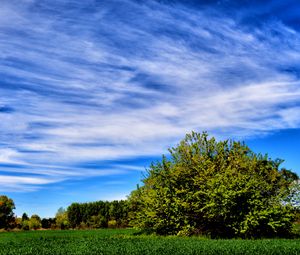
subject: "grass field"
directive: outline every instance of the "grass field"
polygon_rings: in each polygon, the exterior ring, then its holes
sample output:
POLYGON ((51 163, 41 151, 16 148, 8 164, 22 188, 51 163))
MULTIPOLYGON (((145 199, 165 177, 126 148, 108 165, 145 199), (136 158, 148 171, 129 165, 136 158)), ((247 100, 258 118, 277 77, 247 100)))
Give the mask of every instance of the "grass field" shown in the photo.
POLYGON ((134 230, 126 229, 117 230, 109 229, 104 230, 48 231, 13 232, 5 233, 0 233, 0 254, 36 254, 40 255, 45 254, 57 255, 62 254, 120 254, 124 255, 128 254, 137 255, 147 254, 151 255, 158 254, 168 254, 173 255, 180 254, 184 255, 193 254, 273 254, 300 254, 300 239, 274 239, 252 240, 213 240, 194 237, 190 238, 176 237, 164 237, 136 235, 134 230))

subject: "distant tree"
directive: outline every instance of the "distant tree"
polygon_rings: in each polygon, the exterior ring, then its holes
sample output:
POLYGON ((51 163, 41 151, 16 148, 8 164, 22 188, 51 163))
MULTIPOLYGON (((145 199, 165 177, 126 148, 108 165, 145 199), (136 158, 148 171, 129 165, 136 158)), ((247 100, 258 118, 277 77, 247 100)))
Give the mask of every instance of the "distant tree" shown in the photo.
POLYGON ((15 217, 15 228, 20 229, 22 229, 22 218, 18 217, 15 217))
POLYGON ((22 217, 22 221, 29 220, 29 218, 27 214, 25 213, 23 213, 22 217))
POLYGON ((38 215, 34 214, 34 216, 33 214, 28 222, 29 228, 30 229, 36 230, 41 228, 42 226, 41 222, 41 218, 38 215))
POLYGON ((47 229, 54 228, 56 225, 56 219, 54 218, 44 218, 41 220, 41 224, 43 229, 47 229))
POLYGON ((27 214, 25 213, 23 213, 22 216, 21 220, 20 227, 22 230, 29 230, 29 220, 30 220, 27 214))
POLYGON ((226 140, 218 142, 213 138, 209 138, 207 133, 198 134, 193 132, 185 137, 178 146, 170 149, 170 157, 163 157, 161 161, 151 165, 143 181, 144 185, 133 192, 129 198, 130 207, 137 210, 131 214, 133 225, 161 234, 171 234, 186 235, 201 233, 215 237, 232 237, 236 236, 243 237, 284 236, 290 234, 295 214, 295 209, 287 199, 290 195, 293 184, 298 178, 296 174, 285 169, 280 169, 281 160, 272 160, 266 155, 257 154, 251 151, 244 143, 226 140))
POLYGON ((82 215, 82 208, 81 204, 77 203, 72 203, 67 209, 68 220, 70 224, 71 227, 74 228, 78 226, 79 226, 82 221, 83 216, 82 215))
POLYGON ((110 220, 115 220, 116 222, 116 224, 108 224, 108 226, 113 225, 114 225, 117 227, 122 227, 127 225, 128 215, 128 201, 124 200, 115 200, 111 202, 110 201, 110 205, 109 212, 110 220))
POLYGON ((56 219, 56 223, 57 227, 61 229, 65 229, 69 228, 69 224, 67 211, 62 207, 60 208, 59 208, 57 212, 55 217, 56 219))
POLYGON ((30 219, 36 219, 37 221, 41 221, 40 215, 39 217, 37 214, 33 214, 30 219))
POLYGON ((128 201, 122 200, 118 201, 116 200, 111 202, 105 201, 100 201, 89 203, 74 203, 70 205, 67 209, 67 213, 70 227, 75 228, 80 228, 87 227, 91 228, 108 227, 112 226, 117 227, 126 227, 128 224, 128 214, 129 210, 128 201), (108 224, 109 220, 113 220, 116 224, 108 224))
POLYGON ((98 215, 92 215, 87 223, 89 227, 94 228, 104 228, 108 227, 108 222, 106 218, 100 214, 98 215))
POLYGON ((7 229, 13 221, 14 219, 13 211, 15 208, 14 201, 6 196, 2 195, 1 197, 0 195, 0 229, 3 228, 7 229))
POLYGON ((24 230, 29 230, 30 229, 29 225, 29 221, 31 220, 25 220, 21 222, 21 229, 24 230))

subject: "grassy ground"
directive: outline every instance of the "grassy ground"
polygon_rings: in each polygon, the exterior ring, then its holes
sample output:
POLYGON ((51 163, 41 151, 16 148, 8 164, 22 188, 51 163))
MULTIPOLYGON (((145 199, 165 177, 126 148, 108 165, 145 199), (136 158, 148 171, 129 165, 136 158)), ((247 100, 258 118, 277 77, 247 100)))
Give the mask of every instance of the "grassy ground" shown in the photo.
POLYGON ((212 240, 194 237, 190 238, 174 237, 164 237, 136 235, 134 230, 126 229, 120 230, 104 229, 106 230, 46 231, 40 231, 0 233, 0 254, 20 254, 24 255, 29 254, 36 254, 40 255, 47 254, 55 255, 64 254, 120 254, 124 255, 128 254, 133 255, 149 254, 153 255, 158 254, 168 254, 175 255, 180 254, 184 255, 193 254, 245 254, 300 254, 300 239, 293 239, 289 240, 285 239, 241 240, 212 240))

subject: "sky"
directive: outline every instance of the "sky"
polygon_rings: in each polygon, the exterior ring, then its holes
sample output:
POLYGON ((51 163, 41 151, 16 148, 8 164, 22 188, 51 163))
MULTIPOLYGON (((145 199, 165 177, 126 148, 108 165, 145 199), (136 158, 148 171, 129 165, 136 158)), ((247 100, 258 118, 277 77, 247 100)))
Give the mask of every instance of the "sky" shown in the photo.
POLYGON ((86 202, 100 200, 125 199, 140 181, 151 162, 160 159, 162 154, 167 154, 167 148, 175 145, 190 131, 206 131, 217 138, 243 140, 256 152, 268 153, 271 158, 285 158, 283 166, 300 174, 299 144, 300 140, 300 6, 297 0, 245 1, 139 0, 0 0, 0 193, 8 196, 15 201, 17 215, 28 214, 38 214, 42 217, 53 217, 60 206, 65 208, 73 202, 86 202))

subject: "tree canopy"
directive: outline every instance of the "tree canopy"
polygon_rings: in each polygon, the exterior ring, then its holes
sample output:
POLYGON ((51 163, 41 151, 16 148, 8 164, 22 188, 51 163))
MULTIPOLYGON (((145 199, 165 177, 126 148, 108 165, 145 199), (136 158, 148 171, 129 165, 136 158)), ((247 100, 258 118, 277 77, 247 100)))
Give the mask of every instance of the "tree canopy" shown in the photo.
POLYGON ((0 195, 0 229, 3 228, 8 228, 13 219, 13 211, 15 208, 14 201, 6 196, 2 195, 1 197, 0 195))
POLYGON ((67 209, 67 214, 70 225, 73 228, 77 228, 92 227, 96 228, 115 227, 126 227, 128 224, 128 202, 125 200, 117 200, 113 201, 100 201, 88 203, 72 203, 67 209))
POLYGON ((243 143, 229 140, 221 141, 209 137, 207 133, 197 133, 193 132, 185 137, 178 146, 169 149, 170 157, 163 156, 161 161, 151 164, 143 181, 144 185, 133 192, 129 198, 130 204, 134 211, 131 216, 133 225, 161 234, 170 234, 187 235, 199 233, 209 235, 213 237, 255 237, 288 235, 291 230, 295 213, 295 209, 289 201, 292 184, 298 180, 298 176, 294 173, 280 167, 282 160, 277 159, 273 160, 264 155, 255 153, 243 143))

